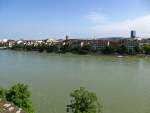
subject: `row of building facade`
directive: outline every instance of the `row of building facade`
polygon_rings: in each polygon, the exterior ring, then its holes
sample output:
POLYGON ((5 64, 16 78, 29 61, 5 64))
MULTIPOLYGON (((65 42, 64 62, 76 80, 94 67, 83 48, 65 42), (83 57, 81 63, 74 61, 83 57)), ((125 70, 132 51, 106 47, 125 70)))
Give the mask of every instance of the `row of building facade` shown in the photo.
POLYGON ((11 40, 3 39, 5 40, 0 40, 0 47, 8 47, 10 48, 15 45, 26 45, 31 46, 29 45, 36 46, 43 45, 43 44, 48 46, 52 45, 56 45, 60 46, 65 45, 69 45, 71 47, 81 47, 85 45, 89 45, 95 49, 98 50, 98 49, 102 49, 107 46, 111 46, 112 47, 117 48, 123 45, 129 50, 133 50, 136 47, 140 47, 144 45, 150 45, 150 38, 136 38, 136 31, 131 31, 131 37, 129 38, 121 38, 123 37, 117 38, 108 38, 92 39, 81 39, 69 38, 67 35, 65 39, 61 39, 57 40, 53 39, 37 40, 11 40))
POLYGON ((37 46, 42 44, 49 45, 63 45, 67 44, 73 46, 73 47, 78 46, 91 45, 92 47, 96 49, 100 49, 103 48, 107 46, 118 47, 122 45, 126 46, 126 48, 131 49, 133 49, 135 46, 150 45, 150 38, 148 39, 142 39, 138 40, 140 39, 126 38, 115 38, 99 39, 70 39, 66 38, 65 40, 60 39, 60 40, 51 39, 39 40, 1 40, 0 43, 0 47, 10 47, 10 48, 14 45, 30 45, 37 46))

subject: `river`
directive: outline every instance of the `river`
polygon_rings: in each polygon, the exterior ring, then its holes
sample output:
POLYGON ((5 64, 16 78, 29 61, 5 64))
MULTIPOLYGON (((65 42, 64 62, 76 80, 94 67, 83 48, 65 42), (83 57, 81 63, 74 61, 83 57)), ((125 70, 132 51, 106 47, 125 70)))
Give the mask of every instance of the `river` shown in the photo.
POLYGON ((81 56, 83 55, 61 54, 53 54, 33 52, 12 51, 8 50, 0 50, 0 86, 6 88, 11 86, 18 82, 22 82, 28 84, 32 93, 32 98, 34 107, 37 113, 66 113, 66 106, 69 102, 69 95, 72 90, 81 87, 79 86, 85 87, 91 91, 95 92, 100 100, 103 104, 104 113, 150 113, 150 58, 146 57, 141 58, 136 56, 130 57, 118 58, 114 56, 93 56, 89 55, 81 56))

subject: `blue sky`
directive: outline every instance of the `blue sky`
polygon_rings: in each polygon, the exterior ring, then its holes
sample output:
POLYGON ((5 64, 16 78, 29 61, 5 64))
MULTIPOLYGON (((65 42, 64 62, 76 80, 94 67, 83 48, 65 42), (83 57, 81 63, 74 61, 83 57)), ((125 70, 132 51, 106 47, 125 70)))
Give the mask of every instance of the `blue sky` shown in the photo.
POLYGON ((128 36, 131 29, 137 30, 139 36, 150 36, 150 34, 148 30, 150 26, 149 20, 150 18, 150 12, 148 0, 0 0, 0 39, 6 38, 17 39, 23 38, 24 39, 29 39, 60 38, 65 37, 66 33, 67 34, 72 37, 93 38, 94 36, 98 38, 100 37, 119 36, 128 36))

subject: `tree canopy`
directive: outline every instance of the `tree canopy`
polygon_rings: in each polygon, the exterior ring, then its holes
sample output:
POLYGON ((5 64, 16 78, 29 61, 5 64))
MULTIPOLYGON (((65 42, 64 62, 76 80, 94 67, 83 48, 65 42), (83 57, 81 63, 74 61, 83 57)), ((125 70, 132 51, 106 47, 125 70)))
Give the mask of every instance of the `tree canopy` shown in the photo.
POLYGON ((30 91, 28 90, 28 86, 24 84, 19 83, 13 86, 9 89, 2 89, 1 87, 0 92, 0 97, 7 100, 8 101, 13 103, 17 106, 23 109, 24 110, 29 113, 34 113, 34 111, 32 107, 32 103, 30 99, 31 95, 30 91))
POLYGON ((67 112, 78 113, 102 113, 102 107, 98 101, 96 94, 92 92, 90 92, 84 88, 82 87, 79 89, 75 90, 70 94, 71 100, 69 105, 67 105, 67 112))

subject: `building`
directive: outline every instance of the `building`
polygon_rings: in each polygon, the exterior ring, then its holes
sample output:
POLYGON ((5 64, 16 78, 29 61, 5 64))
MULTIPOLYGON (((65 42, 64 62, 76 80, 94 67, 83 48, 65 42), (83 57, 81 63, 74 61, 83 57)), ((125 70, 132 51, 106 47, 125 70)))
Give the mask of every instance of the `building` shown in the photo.
POLYGON ((8 40, 8 45, 7 46, 11 48, 14 44, 15 46, 15 40, 8 40))
POLYGON ((50 38, 46 40, 46 45, 54 45, 58 43, 59 43, 59 41, 51 38, 50 38))
POLYGON ((139 40, 135 39, 128 38, 126 39, 121 40, 121 43, 120 44, 125 46, 127 49, 129 54, 130 53, 134 53, 135 52, 135 48, 138 47, 139 47, 139 40))
POLYGON ((99 40, 91 40, 90 42, 93 48, 97 50, 102 49, 107 46, 108 46, 108 42, 110 41, 105 40, 101 40, 97 39, 99 40))
POLYGON ((146 45, 150 45, 150 38, 146 38, 148 39, 144 39, 140 40, 140 44, 141 46, 146 45))
POLYGON ((136 31, 132 30, 131 33, 131 38, 136 38, 136 31))
POLYGON ((66 41, 70 40, 69 39, 69 36, 67 34, 66 36, 66 41))

